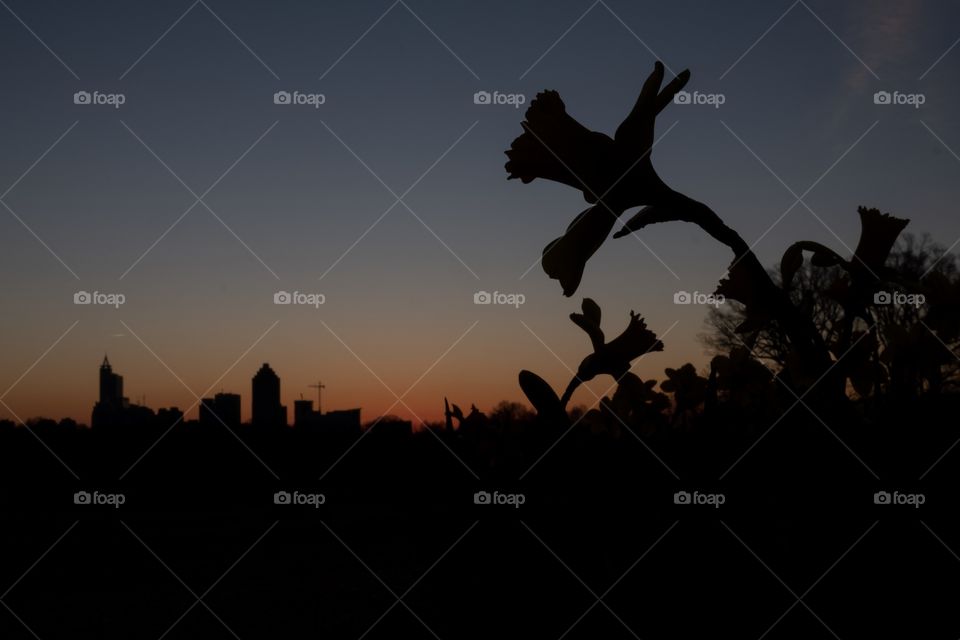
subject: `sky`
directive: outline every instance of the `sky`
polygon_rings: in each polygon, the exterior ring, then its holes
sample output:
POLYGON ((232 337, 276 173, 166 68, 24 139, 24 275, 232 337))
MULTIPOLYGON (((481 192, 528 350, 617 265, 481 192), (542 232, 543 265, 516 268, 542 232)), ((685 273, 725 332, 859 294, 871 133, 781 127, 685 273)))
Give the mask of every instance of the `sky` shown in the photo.
MULTIPOLYGON (((635 362, 637 375, 662 381, 664 368, 709 362, 697 335, 704 332, 705 306, 673 304, 677 291, 711 293, 733 256, 693 225, 659 225, 605 244, 590 262, 575 297, 567 299, 536 263, 542 250, 586 205, 578 192, 557 183, 506 181, 503 152, 519 133, 525 107, 540 89, 557 89, 571 114, 588 127, 613 134, 658 58, 674 73, 690 68, 692 104, 671 104, 658 118, 654 165, 668 185, 710 205, 771 266, 794 240, 816 240, 849 255, 859 236, 858 204, 912 219, 909 229, 950 247, 960 236, 954 203, 960 193, 959 6, 946 0, 667 2, 609 0, 540 2, 386 0, 382 2, 90 2, 3 0, 0 4, 0 149, 0 402, 0 418, 67 417, 88 423, 104 352, 125 380, 126 396, 154 407, 187 407, 219 390, 240 393, 249 419, 251 377, 265 361, 281 376, 283 401, 316 396, 308 384, 324 381, 324 410, 362 407, 365 422, 387 412, 417 421, 442 419, 443 398, 487 410, 501 400, 522 401, 517 372, 531 369, 561 391, 590 347, 586 336, 566 317, 588 296, 600 303, 608 339, 620 333, 634 309, 663 340, 666 349, 635 362), (473 303, 479 291, 523 295, 521 306, 473 303), (280 291, 322 295, 323 305, 274 304, 280 291), (123 295, 123 304, 74 304, 77 292, 123 295), (507 97, 504 104, 475 104, 481 90, 507 97), (305 104, 276 104, 277 91, 301 97, 305 104), (875 93, 885 91, 903 104, 875 104, 875 93)), ((602 378, 576 392, 572 404, 594 405, 613 381, 602 378)))

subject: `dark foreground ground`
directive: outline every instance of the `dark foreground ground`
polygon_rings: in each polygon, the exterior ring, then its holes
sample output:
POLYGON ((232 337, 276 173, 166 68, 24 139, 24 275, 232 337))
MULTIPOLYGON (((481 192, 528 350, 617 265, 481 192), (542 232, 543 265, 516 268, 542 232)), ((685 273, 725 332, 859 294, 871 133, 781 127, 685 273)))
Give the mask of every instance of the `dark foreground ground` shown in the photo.
POLYGON ((951 402, 934 407, 887 408, 881 421, 838 416, 816 418, 800 406, 775 425, 712 419, 643 434, 531 423, 408 436, 374 431, 361 439, 312 437, 291 432, 230 434, 226 430, 170 432, 136 464, 160 434, 41 433, 34 435, 21 428, 0 435, 2 525, 0 529, 0 638, 431 638, 871 638, 955 638, 960 636, 960 526, 957 491, 960 428, 951 402), (79 491, 123 496, 123 506, 73 504, 79 491), (275 504, 274 493, 323 494, 324 505, 275 504), (474 504, 482 490, 524 504, 474 504), (912 504, 875 504, 878 491, 912 504), (709 504, 676 504, 677 491, 709 504))

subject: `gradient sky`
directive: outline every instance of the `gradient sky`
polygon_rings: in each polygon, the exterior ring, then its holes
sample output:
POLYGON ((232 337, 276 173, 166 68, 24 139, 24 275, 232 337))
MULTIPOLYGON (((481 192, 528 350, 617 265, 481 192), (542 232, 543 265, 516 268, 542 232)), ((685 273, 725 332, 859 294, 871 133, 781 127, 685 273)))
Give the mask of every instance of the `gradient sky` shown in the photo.
MULTIPOLYGON (((587 337, 566 318, 587 295, 602 305, 608 338, 619 333, 633 308, 665 339, 665 352, 644 357, 633 369, 643 377, 663 378, 663 367, 707 363, 696 335, 704 330, 705 308, 672 305, 674 291, 712 291, 732 256, 693 225, 649 227, 637 238, 610 240, 591 261, 579 290, 571 300, 534 264, 543 248, 586 206, 578 192, 554 183, 505 181, 503 151, 520 132, 523 108, 473 104, 477 90, 533 95, 544 88, 560 90, 569 112, 588 126, 611 134, 629 109, 657 54, 673 72, 691 68, 690 91, 724 94, 724 106, 670 105, 659 117, 654 164, 669 185, 709 204, 748 240, 765 264, 773 264, 795 239, 817 240, 848 254, 859 236, 857 205, 867 204, 913 220, 909 228, 950 246, 960 235, 955 208, 960 182, 958 103, 960 8, 950 0, 689 2, 562 1, 326 2, 60 2, 5 0, 0 10, 2 149, 0 153, 0 206, 0 338, 2 399, 17 416, 69 416, 88 423, 104 351, 125 379, 127 395, 153 406, 191 406, 209 387, 242 393, 244 419, 249 418, 250 378, 265 360, 281 375, 284 402, 316 395, 307 385, 322 378, 325 409, 362 407, 364 421, 386 412, 429 420, 440 419, 443 397, 487 410, 499 400, 523 400, 515 376, 526 367, 561 390, 590 346, 587 337), (127 303, 119 309, 72 304, 76 290, 124 293, 127 303), (273 305, 275 290, 324 293, 322 308, 273 305), (476 290, 523 293, 522 308, 473 305, 476 290), (278 90, 325 94, 321 108, 272 104, 278 90), (78 90, 125 94, 122 108, 73 104, 78 90), (923 93, 923 107, 874 105, 874 92, 923 93), (203 200, 224 223, 199 204, 171 228, 200 194, 231 169, 203 200), (418 179, 403 202, 373 224, 418 179)), ((582 388, 572 402, 593 405, 596 397, 582 388)), ((589 387, 601 395, 611 382, 603 378, 589 387)))

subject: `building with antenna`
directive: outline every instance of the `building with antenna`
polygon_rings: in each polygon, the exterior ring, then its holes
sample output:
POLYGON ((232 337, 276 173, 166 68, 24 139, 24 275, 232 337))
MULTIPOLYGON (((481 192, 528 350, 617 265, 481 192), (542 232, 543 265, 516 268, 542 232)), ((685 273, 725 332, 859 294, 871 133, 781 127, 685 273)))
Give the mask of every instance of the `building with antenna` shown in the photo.
POLYGON ((94 406, 91 418, 91 427, 97 429, 149 425, 153 423, 155 416, 153 411, 146 407, 133 404, 123 394, 123 377, 115 373, 106 355, 105 355, 99 370, 99 398, 94 406))
POLYGON ((123 377, 113 372, 112 367, 105 353, 99 372, 99 404, 112 407, 123 407, 128 406, 128 399, 123 396, 123 377))

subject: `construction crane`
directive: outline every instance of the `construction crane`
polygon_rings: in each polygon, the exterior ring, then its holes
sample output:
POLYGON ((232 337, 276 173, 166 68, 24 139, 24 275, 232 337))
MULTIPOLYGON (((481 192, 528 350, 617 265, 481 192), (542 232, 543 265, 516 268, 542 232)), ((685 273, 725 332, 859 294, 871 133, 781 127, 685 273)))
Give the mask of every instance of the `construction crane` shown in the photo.
POLYGON ((322 415, 322 407, 321 403, 322 397, 322 390, 325 389, 325 385, 320 381, 315 384, 311 384, 307 386, 310 388, 316 388, 318 392, 318 404, 317 413, 322 415))

